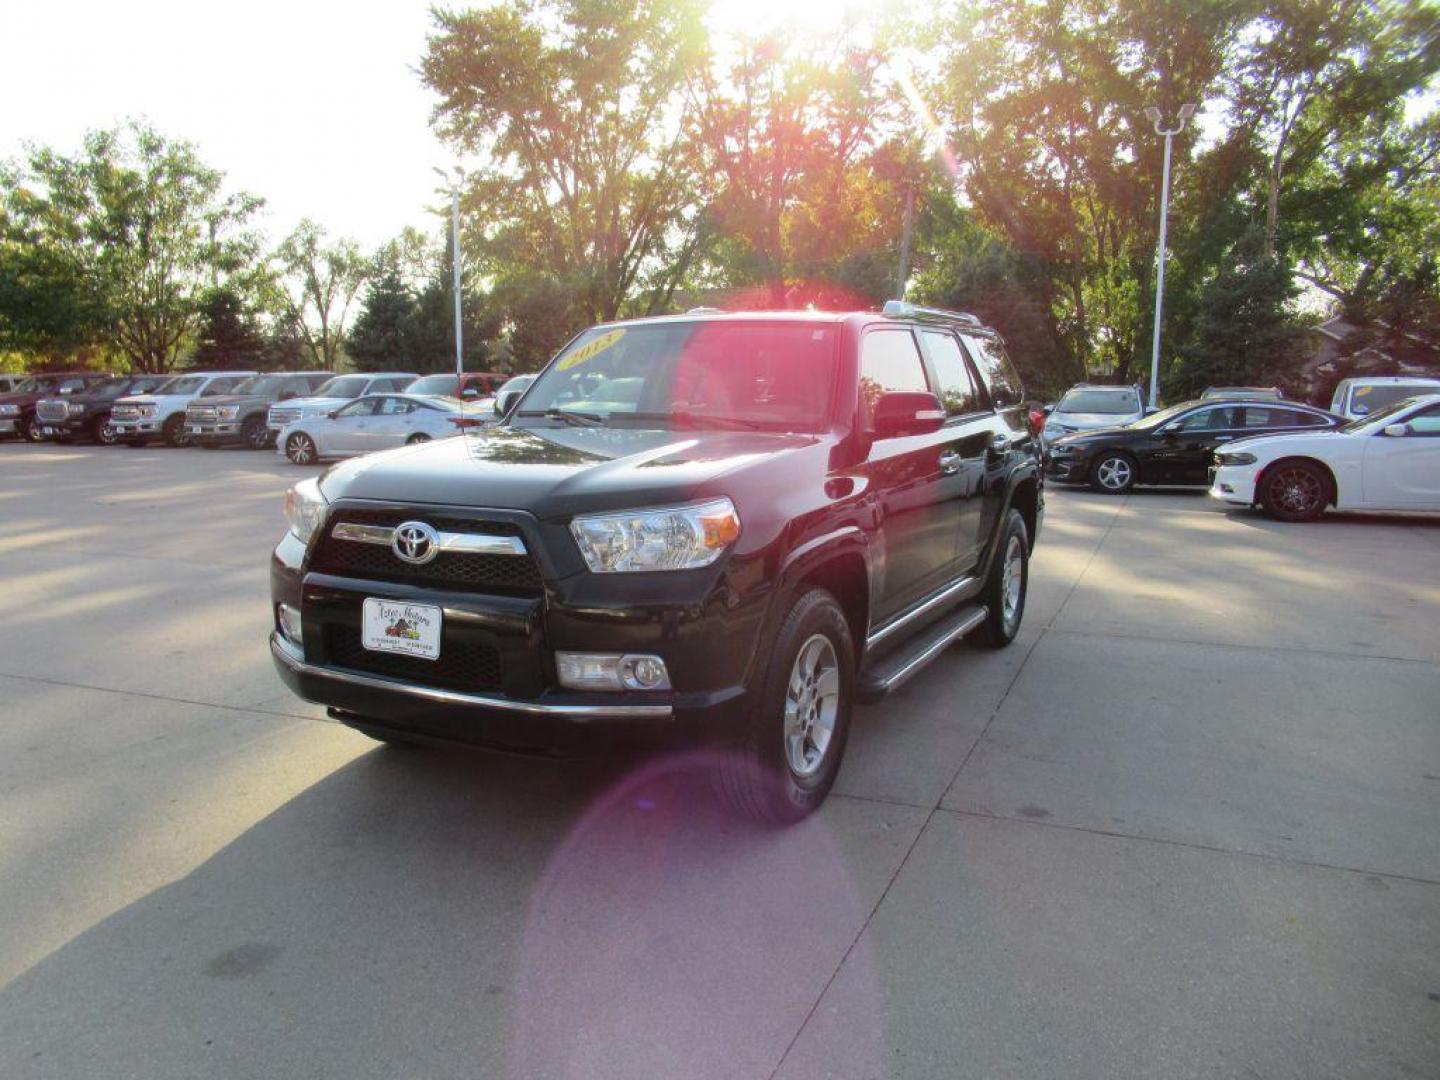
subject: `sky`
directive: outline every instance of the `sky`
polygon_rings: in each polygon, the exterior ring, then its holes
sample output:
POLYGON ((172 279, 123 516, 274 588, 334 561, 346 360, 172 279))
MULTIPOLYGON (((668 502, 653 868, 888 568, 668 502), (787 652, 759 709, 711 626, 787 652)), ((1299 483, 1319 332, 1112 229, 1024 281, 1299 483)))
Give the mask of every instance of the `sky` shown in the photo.
POLYGON ((109 127, 132 116, 146 119, 165 135, 194 141, 206 163, 226 173, 229 190, 246 190, 267 200, 260 224, 276 240, 308 215, 332 232, 374 247, 412 225, 437 233, 445 220, 426 211, 446 205, 431 168, 452 164, 453 156, 430 132, 428 120, 434 100, 416 75, 430 25, 428 0, 377 0, 363 4, 318 0, 224 2, 155 0, 13 0, 5 4, 0 54, 0 159, 17 157, 28 140, 76 152, 86 129, 109 127))

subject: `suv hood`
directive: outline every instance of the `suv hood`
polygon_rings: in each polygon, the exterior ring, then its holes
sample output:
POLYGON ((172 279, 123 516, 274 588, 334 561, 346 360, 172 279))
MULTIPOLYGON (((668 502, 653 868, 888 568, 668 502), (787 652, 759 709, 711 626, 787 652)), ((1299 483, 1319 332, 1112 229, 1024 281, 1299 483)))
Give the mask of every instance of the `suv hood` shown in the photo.
POLYGON ((828 455, 828 444, 817 436, 776 433, 627 428, 569 428, 547 429, 497 427, 354 459, 331 468, 321 480, 326 499, 352 498, 407 503, 428 503, 524 510, 544 519, 581 513, 661 505, 691 499, 702 486, 741 469, 764 468, 780 492, 794 456, 809 453, 828 455))

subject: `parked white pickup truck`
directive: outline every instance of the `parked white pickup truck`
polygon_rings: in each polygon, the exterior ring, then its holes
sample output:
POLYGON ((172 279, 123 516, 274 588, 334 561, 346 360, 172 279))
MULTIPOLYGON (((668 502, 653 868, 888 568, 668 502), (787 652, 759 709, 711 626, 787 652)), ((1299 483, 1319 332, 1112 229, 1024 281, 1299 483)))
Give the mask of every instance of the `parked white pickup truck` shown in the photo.
POLYGON ((190 441, 185 431, 185 415, 188 404, 198 398, 213 397, 228 394, 244 379, 257 373, 251 371, 213 371, 178 375, 150 394, 125 397, 117 400, 111 411, 110 425, 117 441, 132 446, 143 446, 158 437, 173 447, 186 446, 190 441))

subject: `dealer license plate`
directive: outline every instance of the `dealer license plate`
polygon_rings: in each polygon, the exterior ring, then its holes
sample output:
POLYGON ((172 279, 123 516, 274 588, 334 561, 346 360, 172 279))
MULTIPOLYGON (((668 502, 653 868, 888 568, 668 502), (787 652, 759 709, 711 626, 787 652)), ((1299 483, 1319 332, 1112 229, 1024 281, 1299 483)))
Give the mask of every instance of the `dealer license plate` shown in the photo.
POLYGON ((12 420, 0 420, 0 432, 9 433, 15 431, 16 423, 12 420))
POLYGON ((362 630, 362 645, 370 651, 394 653, 434 660, 440 656, 442 609, 437 606, 412 604, 368 597, 364 602, 362 630))
POLYGON ((188 432, 193 435, 197 435, 203 433, 203 428, 198 425, 190 425, 188 428, 188 432))

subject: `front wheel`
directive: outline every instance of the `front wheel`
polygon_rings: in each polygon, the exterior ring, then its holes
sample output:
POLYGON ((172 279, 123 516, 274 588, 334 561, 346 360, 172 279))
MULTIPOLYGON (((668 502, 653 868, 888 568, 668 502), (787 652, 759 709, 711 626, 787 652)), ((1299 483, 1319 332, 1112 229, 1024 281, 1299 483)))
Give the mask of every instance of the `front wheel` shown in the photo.
POLYGON ((1318 466, 1305 461, 1282 461, 1270 469, 1262 479, 1260 487, 1260 501, 1266 512, 1278 520, 1290 522, 1310 521, 1320 517, 1329 502, 1327 478, 1318 466))
POLYGON ((165 443, 172 448, 178 448, 185 447, 191 444, 191 438, 185 431, 183 414, 176 414, 166 419, 162 426, 162 436, 165 443))
POLYGON ((1028 566, 1030 547, 1027 527, 1020 512, 1013 508, 1008 511, 980 600, 987 608, 986 618, 972 635, 972 641, 990 648, 1000 648, 1009 644, 1017 634, 1022 621, 1028 590, 1028 566))
POLYGON ((1134 485, 1136 478, 1136 466, 1134 460, 1127 454, 1116 452, 1105 452, 1098 457, 1091 471, 1091 484, 1096 490, 1109 494, 1122 494, 1127 491, 1134 485))
POLYGON ((91 422, 90 434, 96 443, 108 446, 116 445, 119 440, 115 431, 111 426, 109 416, 101 416, 91 422))
POLYGON ((834 783, 846 745, 854 693, 854 647, 847 619, 831 593, 816 589, 798 598, 784 620, 769 651, 770 662, 756 693, 742 744, 722 762, 717 780, 721 796, 733 808, 764 823, 783 824, 799 821, 820 807, 834 783))
POLYGON ((314 464, 318 457, 317 447, 312 438, 303 432, 298 432, 291 435, 286 441, 285 448, 286 456, 292 463, 303 466, 314 464))
POLYGON ((409 437, 406 441, 406 445, 415 445, 430 441, 431 437, 427 434, 422 432, 417 432, 409 437))
POLYGON ((26 442, 39 443, 45 440, 33 415, 21 419, 19 423, 19 429, 21 436, 26 442))
POLYGON ((252 450, 264 450, 270 443, 270 434, 263 416, 252 416, 243 422, 241 430, 242 441, 246 447, 252 450))

